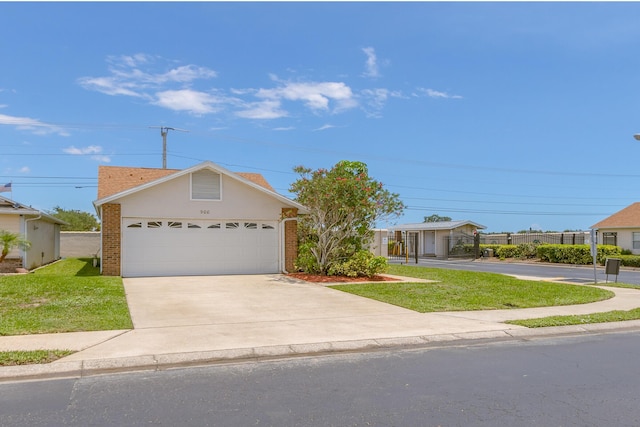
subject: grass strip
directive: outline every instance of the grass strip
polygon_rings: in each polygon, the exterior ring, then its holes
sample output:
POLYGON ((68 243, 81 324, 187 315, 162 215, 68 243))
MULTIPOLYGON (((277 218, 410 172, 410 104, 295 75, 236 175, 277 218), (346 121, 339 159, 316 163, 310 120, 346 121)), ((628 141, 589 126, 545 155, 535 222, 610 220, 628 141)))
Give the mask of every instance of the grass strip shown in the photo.
POLYGON ((439 269, 423 267, 391 265, 387 273, 392 274, 434 281, 427 283, 393 283, 383 282, 363 284, 355 284, 331 286, 335 289, 403 307, 419 312, 465 311, 525 308, 581 304, 605 300, 615 296, 613 292, 599 288, 558 283, 523 280, 500 274, 439 269))
POLYGON ((530 328, 536 328, 558 326, 580 325, 584 324, 603 323, 636 320, 640 319, 640 308, 636 308, 628 311, 620 310, 616 310, 607 312, 579 315, 551 316, 550 317, 508 321, 504 323, 518 325, 530 328))
POLYGON ((100 276, 99 269, 92 266, 92 259, 66 259, 40 269, 33 273, 0 277, 0 335, 17 335, 85 331, 125 329, 131 329, 132 326, 121 277, 100 276))
POLYGON ((0 366, 12 366, 34 364, 40 364, 49 363, 74 353, 74 351, 68 350, 36 350, 34 351, 10 351, 0 352, 0 366))

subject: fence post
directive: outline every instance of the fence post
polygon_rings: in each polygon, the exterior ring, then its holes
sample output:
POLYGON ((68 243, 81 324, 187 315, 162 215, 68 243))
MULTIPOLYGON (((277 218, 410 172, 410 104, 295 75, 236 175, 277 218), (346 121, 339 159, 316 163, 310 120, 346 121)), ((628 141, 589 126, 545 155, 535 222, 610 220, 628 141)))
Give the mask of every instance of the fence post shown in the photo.
POLYGON ((474 236, 474 249, 475 259, 479 259, 480 257, 480 234, 478 233, 477 232, 474 236))

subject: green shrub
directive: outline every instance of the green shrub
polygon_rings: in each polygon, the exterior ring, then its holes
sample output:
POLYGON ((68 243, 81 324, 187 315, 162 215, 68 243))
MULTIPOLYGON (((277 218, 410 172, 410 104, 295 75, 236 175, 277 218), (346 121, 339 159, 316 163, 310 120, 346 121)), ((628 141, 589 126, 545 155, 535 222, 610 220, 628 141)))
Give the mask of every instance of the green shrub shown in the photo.
POLYGON ((640 267, 640 255, 620 255, 622 256, 617 257, 621 259, 621 264, 622 266, 633 267, 640 267))
MULTIPOLYGON (((593 264, 593 258, 591 254, 590 245, 586 244, 580 245, 544 244, 537 247, 537 255, 540 260, 545 262, 569 264, 582 265, 593 264)), ((597 245, 597 262, 603 266, 607 257, 619 257, 621 251, 619 247, 611 245, 597 245)))
POLYGON ((474 244, 468 244, 462 243, 460 242, 453 246, 449 251, 449 255, 454 255, 452 256, 461 255, 470 255, 474 254, 474 248, 475 248, 474 244))
POLYGON ((512 258, 516 258, 518 253, 518 246, 516 245, 500 245, 496 251, 494 252, 496 256, 500 258, 501 259, 512 258))
POLYGON ((315 256, 312 254, 311 249, 315 246, 309 242, 304 244, 300 245, 297 258, 294 264, 296 269, 299 271, 303 271, 310 274, 321 274, 322 272, 320 267, 315 256))
POLYGON ((387 270, 387 261, 386 257, 379 256, 375 256, 370 252, 366 250, 360 250, 354 254, 351 258, 342 263, 337 264, 332 266, 329 271, 329 275, 344 275, 350 277, 372 277, 387 270))
POLYGON ((484 250, 487 249, 492 249, 493 251, 493 256, 495 257, 499 256, 497 254, 497 252, 501 245, 497 244, 480 244, 480 249, 481 253, 484 253, 484 250))

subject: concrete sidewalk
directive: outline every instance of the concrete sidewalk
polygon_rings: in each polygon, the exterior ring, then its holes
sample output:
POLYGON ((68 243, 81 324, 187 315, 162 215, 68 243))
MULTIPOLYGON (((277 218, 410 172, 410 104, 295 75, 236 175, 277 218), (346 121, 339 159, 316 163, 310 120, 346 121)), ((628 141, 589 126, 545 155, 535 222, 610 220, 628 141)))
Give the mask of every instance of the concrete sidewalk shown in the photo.
POLYGON ((294 280, 282 275, 261 275, 257 276, 232 276, 124 279, 125 288, 134 326, 133 330, 86 332, 0 337, 0 350, 70 349, 78 352, 50 364, 0 367, 0 381, 36 378, 73 377, 130 370, 158 370, 179 366, 319 354, 332 352, 369 350, 396 347, 440 345, 444 343, 467 343, 471 340, 519 340, 552 335, 585 334, 619 330, 640 330, 640 321, 532 329, 502 323, 507 320, 573 314, 584 314, 614 310, 627 310, 640 307, 640 290, 607 287, 617 295, 613 299, 590 304, 542 308, 461 312, 421 313, 341 292, 327 287, 294 280))

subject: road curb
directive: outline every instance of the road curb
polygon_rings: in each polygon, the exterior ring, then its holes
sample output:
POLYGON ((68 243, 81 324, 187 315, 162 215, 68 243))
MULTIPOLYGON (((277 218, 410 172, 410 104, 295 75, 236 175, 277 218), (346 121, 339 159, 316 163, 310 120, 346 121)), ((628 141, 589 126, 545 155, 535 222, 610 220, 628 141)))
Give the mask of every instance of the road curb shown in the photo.
POLYGON ((336 354, 404 349, 439 348, 443 347, 482 344, 494 342, 522 341, 558 337, 597 335, 607 333, 640 332, 640 320, 530 329, 524 328, 423 336, 371 339, 272 346, 196 352, 151 355, 66 362, 64 359, 48 364, 41 364, 0 367, 0 382, 77 378, 137 371, 160 371, 184 367, 207 366, 219 364, 249 362, 336 354))

